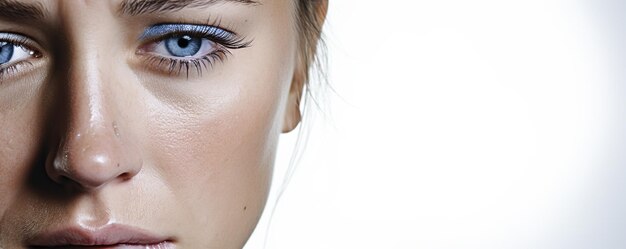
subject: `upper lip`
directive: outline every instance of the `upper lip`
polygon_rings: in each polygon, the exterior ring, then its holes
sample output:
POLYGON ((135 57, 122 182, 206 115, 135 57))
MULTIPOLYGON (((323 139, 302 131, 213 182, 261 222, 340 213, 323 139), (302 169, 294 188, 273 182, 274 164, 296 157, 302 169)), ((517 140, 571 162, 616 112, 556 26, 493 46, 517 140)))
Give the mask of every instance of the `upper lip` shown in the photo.
POLYGON ((111 224, 104 227, 96 229, 88 229, 77 226, 73 226, 65 228, 46 231, 36 235, 29 243, 32 246, 45 246, 49 247, 60 246, 100 246, 124 244, 145 245, 151 245, 171 241, 171 239, 164 236, 153 234, 145 230, 128 226, 116 224, 111 224))

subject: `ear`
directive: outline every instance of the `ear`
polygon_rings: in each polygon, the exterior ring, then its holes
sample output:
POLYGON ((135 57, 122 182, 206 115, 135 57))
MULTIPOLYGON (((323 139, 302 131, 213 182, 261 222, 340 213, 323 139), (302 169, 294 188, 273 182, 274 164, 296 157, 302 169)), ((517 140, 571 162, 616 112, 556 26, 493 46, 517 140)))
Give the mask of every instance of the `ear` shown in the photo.
MULTIPOLYGON (((302 117, 300 106, 304 88, 308 78, 309 65, 316 51, 317 42, 320 37, 321 27, 325 21, 328 8, 328 0, 308 0, 308 4, 312 4, 314 11, 312 18, 308 22, 314 29, 314 37, 307 42, 310 47, 301 48, 296 59, 296 65, 289 93, 287 106, 286 107, 282 133, 287 133, 295 129, 301 121, 302 117)), ((308 31, 300 31, 304 33, 308 31)))
POLYGON ((306 76, 308 70, 303 68, 302 63, 297 62, 298 65, 294 72, 294 74, 288 95, 287 106, 286 106, 284 119, 282 132, 287 133, 295 129, 301 121, 302 117, 300 107, 302 95, 304 88, 306 76))

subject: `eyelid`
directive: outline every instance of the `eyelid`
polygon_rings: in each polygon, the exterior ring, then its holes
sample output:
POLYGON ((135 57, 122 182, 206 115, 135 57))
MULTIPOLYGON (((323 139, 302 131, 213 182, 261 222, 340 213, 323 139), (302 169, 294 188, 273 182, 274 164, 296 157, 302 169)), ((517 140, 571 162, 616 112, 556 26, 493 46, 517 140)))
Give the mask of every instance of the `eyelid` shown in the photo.
POLYGON ((34 51, 38 54, 40 50, 32 40, 26 36, 20 34, 7 32, 0 32, 0 41, 12 43, 26 48, 34 51))
POLYGON ((146 29, 140 37, 143 40, 147 39, 156 38, 168 35, 186 32, 209 33, 224 36, 231 36, 235 33, 216 27, 207 25, 187 24, 157 24, 146 29))
POLYGON ((222 45, 227 48, 234 49, 243 48, 249 46, 249 42, 243 42, 244 38, 239 38, 237 34, 229 30, 209 25, 185 24, 175 24, 158 24, 150 27, 145 30, 139 39, 145 41, 156 41, 165 37, 180 34, 187 34, 191 33, 198 34, 202 36, 206 36, 212 40, 222 45))

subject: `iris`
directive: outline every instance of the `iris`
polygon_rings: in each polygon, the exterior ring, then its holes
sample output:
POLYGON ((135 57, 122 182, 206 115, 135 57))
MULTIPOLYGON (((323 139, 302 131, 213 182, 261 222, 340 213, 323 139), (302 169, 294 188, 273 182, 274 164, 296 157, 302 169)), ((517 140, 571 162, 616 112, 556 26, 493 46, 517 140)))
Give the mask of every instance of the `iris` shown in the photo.
POLYGON ((6 42, 0 42, 0 65, 4 64, 10 61, 12 58, 14 51, 14 45, 10 43, 6 42))
POLYGON ((186 57, 195 55, 201 49, 202 43, 202 38, 194 37, 187 35, 183 35, 181 36, 174 36, 169 38, 165 40, 165 46, 167 50, 172 56, 181 57, 186 57))

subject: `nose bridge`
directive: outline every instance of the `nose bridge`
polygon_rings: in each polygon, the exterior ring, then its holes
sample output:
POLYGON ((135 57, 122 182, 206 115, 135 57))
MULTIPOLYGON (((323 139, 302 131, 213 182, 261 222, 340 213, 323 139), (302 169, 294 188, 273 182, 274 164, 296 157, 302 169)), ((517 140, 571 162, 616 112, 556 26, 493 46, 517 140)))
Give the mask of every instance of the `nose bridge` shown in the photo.
POLYGON ((102 37, 106 37, 108 30, 98 27, 106 24, 96 22, 99 18, 86 16, 89 8, 81 1, 59 1, 59 10, 62 14, 62 22, 66 35, 65 49, 67 55, 64 55, 67 69, 65 77, 67 81, 65 85, 69 96, 68 105, 71 114, 69 124, 78 131, 86 129, 93 131, 104 128, 105 124, 112 114, 111 107, 108 102, 110 94, 111 82, 104 77, 110 74, 110 62, 106 61, 107 57, 102 55, 103 49, 107 47, 102 41, 102 37))
POLYGON ((103 163, 102 154, 112 154, 118 142, 116 138, 115 125, 116 114, 112 105, 115 102, 110 100, 109 96, 108 85, 103 78, 102 71, 99 67, 103 64, 98 62, 97 57, 93 52, 82 52, 82 49, 76 49, 76 55, 73 56, 72 64, 68 72, 67 89, 69 97, 67 121, 67 128, 65 136, 66 145, 64 149, 74 158, 79 157, 79 153, 85 156, 89 155, 93 156, 93 163, 98 162, 103 163))
MULTIPOLYGON (((94 32, 90 25, 76 25, 77 20, 68 20, 67 53, 67 67, 65 84, 68 97, 68 135, 67 140, 86 141, 90 137, 105 139, 111 138, 113 134, 111 127, 116 115, 115 101, 110 98, 114 96, 110 90, 114 83, 111 79, 107 79, 107 75, 111 75, 110 61, 101 54, 104 47, 97 38, 106 30, 94 32)), ((84 19, 79 17, 75 19, 84 19)))
POLYGON ((101 129, 109 115, 107 102, 107 86, 104 82, 102 72, 102 70, 98 67, 103 65, 98 62, 98 55, 93 51, 82 51, 87 49, 76 48, 73 53, 68 72, 67 79, 67 88, 69 95, 70 121, 69 123, 71 127, 79 130, 83 129, 94 130, 101 129))

